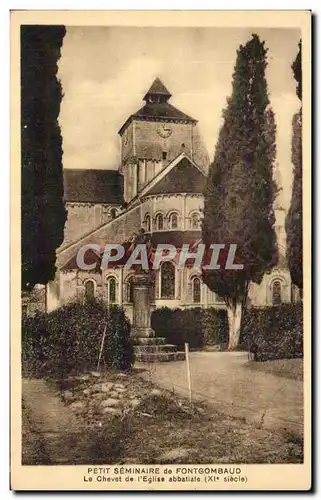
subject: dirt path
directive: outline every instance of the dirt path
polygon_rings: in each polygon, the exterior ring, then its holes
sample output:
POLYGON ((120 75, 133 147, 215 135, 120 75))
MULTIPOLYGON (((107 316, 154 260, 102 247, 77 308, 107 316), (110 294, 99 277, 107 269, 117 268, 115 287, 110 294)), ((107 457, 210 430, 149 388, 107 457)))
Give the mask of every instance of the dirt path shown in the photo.
POLYGON ((81 425, 74 414, 62 403, 58 396, 54 391, 44 380, 38 379, 23 379, 22 384, 23 410, 23 448, 24 452, 23 459, 23 464, 62 464, 75 462, 79 463, 79 457, 83 456, 84 450, 87 445, 84 441, 82 429, 81 425))
MULTIPOLYGON (((249 422, 253 422, 264 427, 272 429, 283 429, 298 434, 303 434, 303 382, 279 377, 272 374, 249 370, 244 365, 247 361, 247 353, 207 352, 195 352, 190 354, 190 360, 193 396, 197 400, 202 400, 215 406, 216 410, 231 416, 243 417, 249 422)), ((144 365, 147 369, 143 376, 159 386, 169 389, 174 389, 178 394, 187 395, 188 391, 185 361, 151 365, 144 365)))
MULTIPOLYGON (((167 375, 167 386, 170 390, 174 386, 176 393, 185 391, 178 383, 183 381, 185 370, 184 363, 177 362, 154 366, 153 374, 148 373, 148 366, 144 365, 144 371, 135 371, 130 375, 107 373, 100 376, 85 374, 66 380, 67 388, 60 384, 66 403, 61 400, 61 393, 55 390, 55 386, 43 380, 23 379, 22 465, 58 465, 162 463, 172 463, 174 455, 178 463, 302 463, 302 440, 291 434, 259 427, 233 417, 239 415, 239 406, 225 407, 225 416, 221 412, 223 404, 197 393, 199 399, 206 399, 207 405, 195 405, 192 414, 186 400, 173 395, 167 391, 161 391, 140 378, 153 376, 156 383, 160 382, 159 371, 167 375)), ((203 384, 203 390, 214 385, 213 374, 209 374, 211 357, 205 357, 196 352, 192 357, 193 383, 203 384), (204 372, 200 373, 199 361, 204 372)), ((226 374, 226 362, 220 370, 226 374)))

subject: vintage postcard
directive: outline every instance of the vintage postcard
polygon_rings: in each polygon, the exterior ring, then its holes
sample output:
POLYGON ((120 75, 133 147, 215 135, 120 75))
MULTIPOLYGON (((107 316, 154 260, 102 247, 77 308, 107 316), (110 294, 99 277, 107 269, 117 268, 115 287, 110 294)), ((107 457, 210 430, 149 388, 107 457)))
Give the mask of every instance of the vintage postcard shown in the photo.
POLYGON ((311 11, 15 11, 11 13, 11 484, 12 490, 309 490, 311 486, 311 123, 311 11))

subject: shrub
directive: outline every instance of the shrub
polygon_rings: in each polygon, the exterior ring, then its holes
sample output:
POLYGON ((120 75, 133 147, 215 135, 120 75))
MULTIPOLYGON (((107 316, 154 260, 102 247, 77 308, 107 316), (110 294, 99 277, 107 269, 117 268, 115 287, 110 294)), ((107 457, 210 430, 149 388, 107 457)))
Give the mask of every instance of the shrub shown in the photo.
POLYGON ((204 337, 204 343, 207 345, 228 344, 228 327, 227 314, 225 309, 220 309, 211 308, 203 310, 202 320, 204 337))
POLYGON ((202 348, 205 344, 226 343, 228 333, 227 326, 226 311, 212 308, 207 310, 199 308, 185 309, 186 310, 178 309, 173 310, 166 307, 155 310, 152 314, 151 325, 155 332, 156 336, 165 337, 168 343, 177 345, 179 348, 183 348, 185 343, 189 343, 190 348, 202 348))
POLYGON ((46 324, 47 314, 38 312, 32 316, 22 315, 22 337, 21 341, 22 349, 22 370, 24 375, 27 375, 40 372, 42 367, 46 360, 45 355, 45 347, 47 332, 46 324))
MULTIPOLYGON (((256 346, 256 359, 262 361, 270 359, 277 359, 299 357, 303 356, 302 317, 302 304, 283 304, 278 306, 259 308, 252 308, 246 311, 242 323, 242 332, 240 340, 240 348, 250 350, 251 346, 256 346)), ((207 345, 219 344, 224 346, 228 341, 228 326, 226 310, 213 308, 205 309, 196 308, 183 310, 164 307, 153 311, 151 325, 157 336, 165 337, 167 342, 175 344, 182 350, 185 342, 189 342, 190 348, 199 349, 207 345)))
POLYGON ((256 354, 256 360, 261 361, 301 357, 303 356, 303 333, 302 310, 302 304, 281 304, 283 305, 264 308, 253 308, 246 311, 243 322, 242 335, 243 340, 247 347, 255 346, 256 354))
POLYGON ((103 302, 95 301, 85 304, 75 303, 64 306, 48 314, 38 314, 33 317, 24 317, 22 324, 22 360, 24 373, 36 373, 41 376, 46 374, 50 374, 61 377, 73 372, 94 369, 97 365, 104 328, 107 324, 105 341, 101 359, 101 363, 109 367, 122 370, 130 369, 133 363, 133 348, 130 341, 130 325, 122 309, 117 307, 107 308, 103 302))
POLYGON ((173 310, 167 307, 163 307, 154 311, 151 320, 151 325, 155 332, 156 336, 165 337, 168 343, 177 345, 179 348, 183 348, 185 343, 188 342, 191 348, 201 348, 204 343, 202 328, 201 315, 202 310, 198 308, 184 310, 178 309, 173 310))
POLYGON ((133 344, 130 340, 130 331, 131 327, 130 322, 123 312, 123 310, 116 306, 112 306, 108 311, 108 331, 110 332, 107 336, 107 340, 105 350, 105 361, 107 365, 117 370, 125 371, 132 367, 134 356, 133 344))

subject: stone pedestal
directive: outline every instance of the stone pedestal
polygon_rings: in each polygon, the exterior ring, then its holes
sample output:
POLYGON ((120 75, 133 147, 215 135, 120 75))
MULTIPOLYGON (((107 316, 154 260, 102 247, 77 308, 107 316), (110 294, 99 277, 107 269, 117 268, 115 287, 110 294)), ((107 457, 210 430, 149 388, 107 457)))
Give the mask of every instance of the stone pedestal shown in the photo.
POLYGON ((151 291, 151 282, 149 274, 143 273, 136 273, 133 277, 133 324, 131 334, 134 339, 134 349, 136 361, 149 363, 156 362, 185 360, 185 352, 177 352, 177 346, 166 343, 166 339, 162 337, 155 337, 155 334, 151 327, 151 309, 150 305, 151 291))
POLYGON ((151 310, 150 305, 151 283, 149 275, 146 273, 138 273, 133 276, 133 319, 132 336, 136 338, 148 338, 156 336, 151 328, 151 310))

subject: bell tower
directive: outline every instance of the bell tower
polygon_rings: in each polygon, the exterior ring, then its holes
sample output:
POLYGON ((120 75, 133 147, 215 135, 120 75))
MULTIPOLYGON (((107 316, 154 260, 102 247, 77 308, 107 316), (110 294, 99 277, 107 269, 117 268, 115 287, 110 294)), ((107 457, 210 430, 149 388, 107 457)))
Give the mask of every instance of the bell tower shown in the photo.
POLYGON ((142 188, 179 155, 184 151, 192 160, 194 155, 193 147, 194 141, 196 120, 174 107, 169 101, 172 96, 160 79, 156 78, 143 98, 145 105, 135 113, 130 116, 118 132, 121 138, 121 165, 120 170, 124 177, 124 199, 128 202, 139 193, 142 188))

